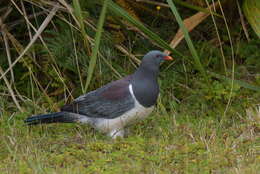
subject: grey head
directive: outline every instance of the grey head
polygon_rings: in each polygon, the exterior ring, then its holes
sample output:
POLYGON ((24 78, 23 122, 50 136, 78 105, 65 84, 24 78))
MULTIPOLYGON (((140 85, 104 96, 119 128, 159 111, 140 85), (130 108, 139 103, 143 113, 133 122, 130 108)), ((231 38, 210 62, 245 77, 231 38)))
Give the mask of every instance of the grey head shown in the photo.
POLYGON ((157 82, 157 78, 159 73, 159 67, 162 62, 166 60, 172 60, 172 57, 168 56, 162 52, 157 50, 153 50, 153 51, 148 52, 143 58, 141 63, 139 67, 133 75, 133 78, 131 84, 132 84, 133 92, 138 102, 145 107, 149 107, 154 105, 156 102, 159 92, 159 86, 157 82))
POLYGON ((153 50, 153 51, 148 52, 143 58, 141 63, 139 69, 144 69, 149 71, 149 70, 153 72, 153 73, 157 73, 157 75, 159 71, 159 67, 162 62, 166 60, 171 60, 173 59, 169 56, 168 56, 162 52, 157 50, 153 50))

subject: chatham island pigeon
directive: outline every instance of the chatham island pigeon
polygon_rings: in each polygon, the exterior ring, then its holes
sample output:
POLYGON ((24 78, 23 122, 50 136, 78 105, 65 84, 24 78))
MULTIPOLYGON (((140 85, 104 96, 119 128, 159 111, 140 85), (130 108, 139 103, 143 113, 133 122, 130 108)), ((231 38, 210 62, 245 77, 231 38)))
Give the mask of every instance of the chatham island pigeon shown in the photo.
POLYGON ((76 122, 89 124, 89 125, 113 138, 125 136, 125 128, 132 123, 145 118, 152 112, 159 94, 159 86, 157 82, 157 78, 159 73, 159 64, 165 60, 172 60, 172 57, 168 56, 160 51, 155 50, 149 52, 144 56, 140 65, 134 73, 123 78, 112 82, 102 87, 88 93, 80 96, 73 101, 73 102, 62 107, 60 112, 38 115, 27 118, 25 121, 28 125, 32 125, 44 123, 55 123, 59 122, 64 123, 69 123, 76 122))

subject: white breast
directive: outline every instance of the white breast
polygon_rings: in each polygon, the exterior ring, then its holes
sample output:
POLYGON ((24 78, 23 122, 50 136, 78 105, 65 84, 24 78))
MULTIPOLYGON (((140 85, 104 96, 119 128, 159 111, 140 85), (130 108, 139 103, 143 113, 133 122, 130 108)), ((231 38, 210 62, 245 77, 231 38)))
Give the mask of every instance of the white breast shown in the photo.
POLYGON ((130 92, 135 102, 134 104, 134 108, 133 108, 125 113, 121 116, 113 119, 109 119, 97 118, 99 119, 95 121, 95 125, 93 125, 94 127, 103 132, 110 132, 114 130, 120 130, 124 128, 125 126, 130 124, 136 121, 141 120, 147 117, 152 111, 154 107, 154 106, 148 108, 144 107, 139 103, 134 95, 131 83, 129 86, 129 88, 130 92))

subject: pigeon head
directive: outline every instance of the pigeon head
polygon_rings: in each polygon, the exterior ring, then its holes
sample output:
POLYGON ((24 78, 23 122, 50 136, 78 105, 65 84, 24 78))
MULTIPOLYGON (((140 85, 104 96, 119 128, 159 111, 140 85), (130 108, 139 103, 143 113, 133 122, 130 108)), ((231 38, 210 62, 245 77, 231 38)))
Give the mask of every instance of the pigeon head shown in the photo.
POLYGON ((142 106, 147 107, 153 106, 156 102, 159 92, 159 86, 157 82, 157 78, 159 73, 159 69, 160 63, 161 63, 166 60, 172 60, 172 57, 168 56, 162 52, 160 51, 155 50, 149 52, 144 56, 140 65, 133 75, 133 78, 131 82, 133 90, 133 92, 137 100, 142 106))
POLYGON ((154 50, 149 52, 143 57, 140 67, 142 69, 151 70, 157 72, 159 69, 160 64, 164 61, 167 60, 173 60, 173 58, 160 51, 156 50, 154 50))

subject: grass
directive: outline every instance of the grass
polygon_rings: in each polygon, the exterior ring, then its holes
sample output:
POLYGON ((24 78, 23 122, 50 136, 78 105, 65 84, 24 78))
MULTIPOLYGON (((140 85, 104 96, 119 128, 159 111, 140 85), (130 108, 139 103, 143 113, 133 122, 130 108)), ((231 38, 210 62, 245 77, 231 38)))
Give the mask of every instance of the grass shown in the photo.
POLYGON ((96 64, 96 61, 98 52, 101 39, 102 32, 105 19, 106 15, 107 8, 108 2, 109 1, 105 0, 104 2, 100 16, 97 27, 97 31, 95 35, 95 41, 94 43, 92 55, 91 54, 89 65, 88 72, 88 76, 86 82, 85 88, 84 89, 84 93, 86 92, 88 88, 92 78, 96 64))
POLYGON ((5 114, 1 117, 0 134, 0 152, 1 154, 0 173, 108 173, 245 173, 249 174, 258 172, 260 168, 259 139, 259 133, 260 127, 258 122, 251 118, 257 118, 256 114, 240 114, 232 119, 228 118, 220 121, 216 113, 211 111, 203 113, 199 117, 192 115, 188 106, 184 105, 181 113, 170 111, 164 115, 159 106, 149 118, 130 128, 131 132, 127 138, 123 139, 112 140, 100 133, 96 132, 88 126, 76 124, 56 124, 28 127, 23 124, 23 119, 30 113, 18 113, 11 118, 5 114))

